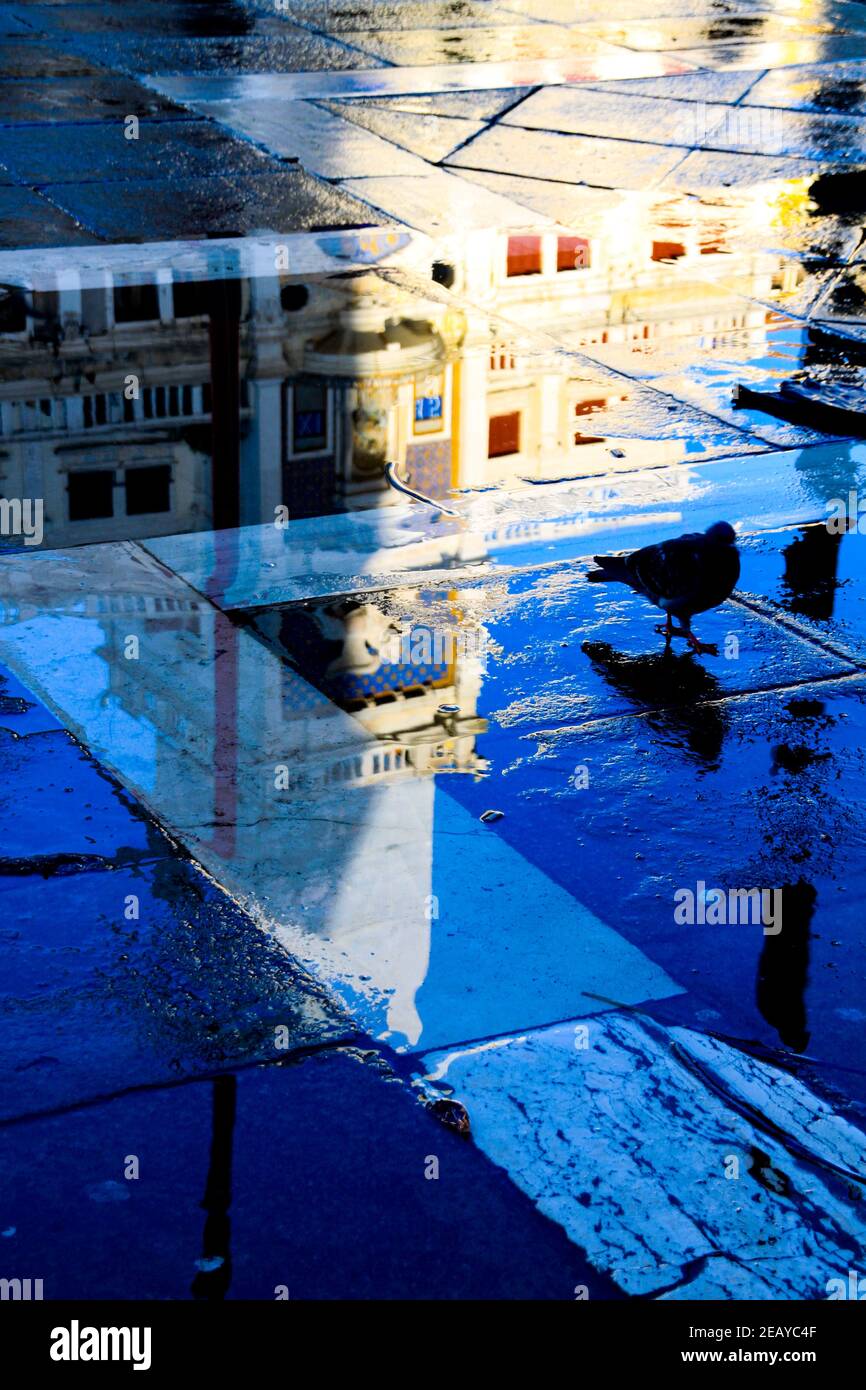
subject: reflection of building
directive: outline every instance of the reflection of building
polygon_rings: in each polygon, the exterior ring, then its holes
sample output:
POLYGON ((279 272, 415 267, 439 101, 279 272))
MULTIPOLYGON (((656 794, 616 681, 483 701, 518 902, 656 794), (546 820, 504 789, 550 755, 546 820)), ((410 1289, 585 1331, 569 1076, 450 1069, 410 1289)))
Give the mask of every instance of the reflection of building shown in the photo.
MULTIPOLYGON (((453 771, 483 773, 487 764, 475 751, 476 736, 486 730, 486 722, 475 715, 482 677, 482 661, 477 653, 466 654, 454 593, 451 602, 453 627, 442 628, 441 607, 431 605, 430 615, 397 621, 388 618, 377 605, 351 597, 274 611, 256 617, 255 626, 266 642, 287 658, 284 699, 289 710, 298 695, 295 671, 339 708, 353 715, 363 730, 375 742, 347 754, 336 776, 348 783, 368 785, 379 780, 428 772, 453 771)), ((419 596, 415 590, 403 593, 404 602, 418 610, 419 596)))
POLYGON ((465 406, 462 413, 460 485, 479 486, 610 471, 618 454, 627 451, 627 467, 676 462, 686 454, 686 440, 642 438, 627 409, 635 387, 627 376, 597 372, 581 351, 642 348, 673 337, 745 330, 764 343, 770 314, 744 295, 772 300, 794 288, 800 271, 795 263, 739 251, 733 212, 689 200, 653 201, 649 194, 604 197, 579 234, 560 228, 475 233, 456 285, 489 315, 470 314, 461 363, 465 406), (486 398, 486 412, 468 405, 486 398))
POLYGON ((211 393, 207 321, 196 302, 198 287, 166 284, 119 284, 101 289, 67 289, 8 296, 0 303, 0 487, 6 495, 37 496, 44 500, 46 546, 201 528, 209 524, 211 393))
POLYGON ((289 427, 287 437, 285 476, 286 500, 293 516, 372 505, 391 497, 384 478, 385 463, 393 459, 419 490, 441 497, 453 482, 452 427, 454 381, 455 315, 444 307, 397 290, 379 276, 367 274, 342 281, 343 302, 334 304, 334 282, 311 294, 310 315, 321 297, 326 314, 319 325, 309 316, 303 324, 305 341, 294 346, 293 363, 301 374, 287 384, 289 427))
MULTIPOLYGON (((628 412, 633 380, 593 366, 581 351, 619 348, 636 352, 675 336, 743 331, 762 344, 771 312, 757 301, 782 303, 802 272, 793 260, 758 255, 730 210, 695 200, 657 201, 637 195, 603 195, 581 227, 534 226, 473 232, 442 242, 429 286, 374 269, 302 281, 276 273, 236 282, 173 280, 170 268, 147 280, 131 271, 99 285, 78 283, 74 266, 51 287, 0 287, 0 495, 44 498, 46 546, 269 521, 281 505, 296 519, 398 501, 383 477, 390 460, 415 491, 440 499, 450 490, 605 472, 623 455, 629 468, 680 460, 687 444, 674 436, 643 438, 628 412)), ((785 187, 740 210, 741 219, 771 218, 785 187)))

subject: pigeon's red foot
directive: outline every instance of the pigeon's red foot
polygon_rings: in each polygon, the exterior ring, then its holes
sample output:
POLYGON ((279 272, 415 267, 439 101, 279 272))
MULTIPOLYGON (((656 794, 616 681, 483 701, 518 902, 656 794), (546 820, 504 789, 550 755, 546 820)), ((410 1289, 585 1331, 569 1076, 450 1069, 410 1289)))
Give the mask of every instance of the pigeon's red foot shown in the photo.
POLYGON ((690 633, 687 638, 691 650, 698 654, 718 655, 718 646, 715 644, 702 643, 694 634, 690 633))

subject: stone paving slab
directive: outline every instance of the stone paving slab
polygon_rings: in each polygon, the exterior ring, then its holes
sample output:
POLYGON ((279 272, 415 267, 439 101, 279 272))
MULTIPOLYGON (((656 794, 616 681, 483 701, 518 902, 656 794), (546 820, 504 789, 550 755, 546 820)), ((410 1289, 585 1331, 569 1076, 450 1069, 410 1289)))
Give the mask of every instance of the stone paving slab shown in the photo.
POLYGON ((381 214, 433 237, 497 227, 505 228, 527 222, 526 210, 500 194, 468 189, 466 183, 455 174, 443 169, 430 168, 425 174, 404 176, 370 176, 342 180, 340 188, 367 203, 370 209, 369 220, 378 220, 381 214))
POLYGON ((453 154, 448 163, 455 167, 473 168, 530 177, 556 178, 563 183, 588 184, 599 187, 636 190, 657 186, 663 178, 679 165, 688 152, 687 147, 662 146, 628 140, 604 140, 588 136, 560 134, 547 131, 529 131, 499 123, 453 154))
POLYGON ((88 76, 0 80, 0 124, 14 126, 56 122, 80 124, 84 122, 120 122, 128 113, 143 118, 174 119, 189 120, 188 113, 141 84, 121 75, 102 72, 88 76))
POLYGON ((31 185, 105 183, 132 180, 177 181, 204 177, 241 178, 274 170, 275 166, 250 144, 233 140, 207 121, 140 121, 137 140, 126 139, 122 120, 75 127, 56 124, 0 130, 0 161, 18 180, 31 185))
MULTIPOLYGON (((472 6, 466 3, 455 5, 454 0, 356 0, 351 6, 335 5, 329 0, 286 0, 284 13, 293 20, 330 33, 339 34, 363 28, 364 32, 381 29, 428 30, 478 27, 485 28, 492 25, 514 26, 516 20, 512 8, 493 0, 472 6)), ((257 0, 253 7, 259 13, 273 13, 267 0, 257 0)))
POLYGON ((57 207, 53 201, 23 187, 4 186, 4 178, 12 182, 11 174, 0 172, 0 244, 17 248, 63 246, 88 246, 97 238, 74 217, 57 207))
POLYGON ((312 985, 268 938, 256 932, 236 904, 196 867, 154 821, 93 760, 14 677, 4 676, 0 762, 4 774, 0 810, 4 828, 0 873, 0 946, 4 962, 0 995, 0 1112, 5 1119, 223 1067, 226 1063, 275 1058, 274 1027, 283 1026, 293 1046, 352 1036, 354 1029, 321 990, 312 985), (23 797, 29 816, 16 815, 23 797))
POLYGON ((3 43, 0 49, 0 77, 7 79, 28 79, 37 74, 40 80, 49 86, 49 80, 79 76, 98 76, 103 72, 102 68, 81 55, 69 52, 50 42, 44 43, 31 39, 17 43, 13 41, 3 43))
POLYGON ((396 95, 385 97, 360 97, 348 98, 338 104, 341 108, 379 111, 386 113, 394 111, 484 121, 498 116, 530 93, 530 87, 512 87, 485 91, 452 91, 396 95))
POLYGON ((156 6, 149 0, 104 0, 99 4, 69 0, 19 0, 16 9, 30 30, 37 33, 83 32, 88 33, 148 33, 162 35, 173 29, 191 35, 244 34, 258 26, 255 18, 230 0, 210 0, 204 9, 196 0, 160 0, 156 6))
POLYGON ((231 38, 174 38, 128 35, 121 40, 115 37, 69 36, 63 44, 71 52, 132 75, 173 74, 187 75, 260 73, 291 74, 320 70, 331 72, 356 68, 374 68, 385 62, 372 53, 300 28, 290 31, 288 26, 277 35, 231 38))
POLYGON ((4 1270, 42 1273, 45 1299, 345 1299, 572 1299, 579 1284, 597 1298, 621 1296, 612 1280, 594 1272, 558 1225, 542 1215, 484 1155, 426 1114, 411 1094, 365 1056, 346 1049, 290 1066, 261 1067, 217 1080, 147 1091, 0 1132, 4 1270), (126 1180, 128 1154, 139 1159, 138 1179, 126 1180), (424 1180, 431 1155, 438 1160, 438 1180, 424 1180), (202 1209, 208 1191, 211 1214, 202 1209), (55 1174, 46 1186, 46 1166, 55 1174))
MULTIPOLYGON (((486 127, 483 122, 464 118, 367 107, 357 102, 328 103, 328 110, 337 115, 432 163, 439 163, 486 127)), ((355 171, 367 167, 367 161, 357 161, 355 171)), ((382 162, 381 157, 372 164, 378 174, 382 162)), ((343 176, 351 172, 343 170, 343 176)))
POLYGON ((794 37, 783 41, 744 43, 722 43, 711 46, 677 50, 677 56, 689 64, 721 70, 732 69, 780 69, 811 64, 827 64, 866 57, 866 38, 856 35, 831 35, 813 38, 794 37))
POLYGON ((823 1144, 800 1118, 800 1153, 795 1154, 770 1131, 724 1103, 710 1086, 696 1083, 693 1054, 729 1086, 738 1085, 754 1106, 787 1090, 780 1117, 791 1128, 791 1110, 812 1118, 819 1104, 804 1086, 730 1048, 680 1029, 667 1033, 636 1016, 611 1013, 589 1023, 587 1044, 571 1024, 474 1049, 426 1058, 429 1074, 444 1077, 473 1117, 477 1144, 586 1250, 593 1264, 609 1273, 632 1296, 655 1296, 681 1288, 683 1295, 732 1299, 825 1297, 828 1279, 844 1275, 848 1260, 861 1259, 866 1228, 835 1174, 799 1155, 818 1153, 831 1164, 847 1161, 850 1172, 862 1170, 864 1135, 829 1112, 827 1137, 823 1144), (737 1159, 737 1181, 726 1180, 726 1163, 737 1159))
MULTIPOLYGON (((741 191, 751 186, 758 187, 786 181, 815 177, 823 165, 795 156, 775 156, 751 153, 729 153, 711 150, 693 150, 675 166, 664 181, 664 187, 699 195, 735 187, 741 191)), ((830 167, 832 160, 827 160, 823 167, 830 167)))
POLYGON ((810 14, 774 14, 766 12, 727 12, 709 23, 706 17, 680 14, 673 18, 641 18, 623 22, 608 22, 587 26, 587 31, 612 44, 640 50, 691 51, 703 46, 701 41, 711 37, 713 41, 704 50, 709 56, 738 44, 745 48, 752 44, 763 49, 772 44, 781 44, 821 35, 847 33, 862 35, 866 30, 866 21, 857 5, 849 7, 832 22, 818 14, 814 20, 810 14))
POLYGON ((279 98, 265 99, 253 103, 237 102, 197 102, 194 109, 202 115, 211 117, 233 134, 254 142, 280 158, 299 159, 310 173, 329 179, 404 176, 426 176, 429 167, 425 160, 415 157, 390 140, 364 130, 332 113, 306 102, 287 102, 279 98))
POLYGON ((610 92, 604 88, 542 88, 501 117, 501 124, 525 129, 653 143, 688 148, 710 141, 713 129, 721 120, 725 108, 706 101, 698 108, 694 103, 657 96, 626 95, 621 92, 610 92))
POLYGON ((552 88, 537 92, 501 118, 504 125, 589 135, 611 136, 616 139, 649 140, 659 144, 752 153, 757 147, 764 156, 788 155, 842 163, 866 160, 866 126, 855 117, 812 116, 786 111, 764 109, 745 112, 734 107, 705 100, 698 106, 657 96, 626 96, 598 90, 552 88))
MULTIPOLYGON (((737 407, 733 403, 734 389, 741 383, 758 390, 774 391, 800 367, 805 333, 802 323, 794 319, 787 320, 780 316, 768 329, 764 311, 754 309, 739 316, 747 326, 720 333, 670 335, 662 342, 636 341, 630 344, 610 345, 591 344, 582 348, 588 355, 638 379, 650 381, 660 390, 701 409, 781 448, 825 443, 828 434, 776 419, 759 411, 737 407)), ((834 357, 836 347, 828 345, 822 357, 834 357)), ((816 350, 816 367, 820 359, 816 350)))
MULTIPOLYGON (((275 939, 336 990, 365 1030, 400 1047, 444 1043, 595 1009, 585 991, 608 992, 614 985, 634 1003, 676 991, 676 986, 605 924, 548 881, 427 780, 415 777, 376 787, 315 787, 318 759, 367 757, 373 745, 359 724, 296 678, 287 688, 280 656, 241 629, 230 644, 229 625, 201 613, 202 637, 190 641, 159 618, 121 612, 110 622, 113 638, 87 650, 86 631, 95 625, 81 610, 81 585, 98 583, 97 557, 91 552, 84 565, 42 556, 43 583, 54 592, 50 615, 34 613, 3 625, 2 646, 64 719, 219 881, 231 886, 275 939), (119 655, 118 643, 133 628, 139 635, 152 697, 146 715, 130 716, 132 687, 139 673, 119 655), (544 951, 524 915, 529 884, 549 927, 544 951), (431 925, 423 910, 429 891, 443 904, 432 969, 427 971, 431 925), (214 693, 232 665, 240 693, 241 721, 214 693), (293 771, 292 795, 274 795, 274 767, 287 760, 293 771), (455 936, 448 925, 456 913, 476 924, 470 936, 455 936), (378 878, 376 842, 392 867, 385 885, 378 878), (511 940, 506 954, 490 950, 490 932, 511 940), (569 948, 577 923, 584 944, 578 953, 569 948), (484 910, 494 889, 498 900, 495 919, 484 910), (295 711, 295 727, 286 725, 286 711, 295 711), (305 770, 313 781, 308 791, 302 785, 305 770), (468 971, 477 985, 464 991, 468 971)), ((171 591, 166 571, 137 565, 130 553, 126 574, 135 592, 171 591)), ((112 879, 118 907, 128 886, 112 879)), ((105 970, 121 991, 124 971, 105 970)), ((251 1024, 249 1046, 266 1046, 251 1024)), ((122 584, 114 561, 112 593, 122 584)))
POLYGON ((588 185, 567 184, 551 179, 490 172, 486 170, 458 168, 452 165, 450 170, 473 186, 488 189, 553 222, 565 225, 583 226, 597 224, 598 220, 618 205, 623 206, 625 201, 621 193, 616 190, 596 188, 588 185))
MULTIPOLYGON (((589 910, 602 911, 622 935, 681 983, 684 991, 647 1010, 659 1019, 740 1039, 758 1055, 775 1056, 837 1103, 844 1093, 852 1121, 862 1124, 863 1076, 858 1064, 865 955, 857 900, 863 864, 851 862, 851 845, 860 844, 862 812, 859 790, 865 769, 858 745, 864 720, 863 674, 723 700, 713 693, 719 661, 689 675, 687 658, 680 658, 676 679, 682 681, 679 701, 662 696, 666 674, 663 661, 652 654, 626 656, 613 629, 607 640, 588 643, 584 655, 595 675, 632 699, 633 715, 598 721, 539 716, 535 729, 495 732, 487 748, 500 774, 497 803, 505 814, 496 833, 517 844, 551 880, 579 895, 589 910), (704 889, 763 886, 779 888, 780 934, 767 935, 754 923, 679 924, 673 913, 681 889, 699 892, 704 889), (641 713, 641 703, 655 692, 660 698, 656 710, 641 713)), ((460 790, 460 802, 473 813, 491 791, 460 790)))
MULTIPOLYGON (((518 575, 507 581, 506 590, 497 589, 478 595, 478 615, 511 657, 503 667, 491 661, 485 682, 484 709, 505 728, 519 730, 557 728, 673 703, 690 706, 766 689, 856 673, 854 661, 783 629, 730 601, 693 621, 703 641, 717 643, 722 657, 697 670, 688 659, 671 668, 660 662, 662 643, 656 635, 657 612, 633 592, 586 584, 584 565, 561 569, 518 575), (586 644, 613 644, 622 670, 623 682, 617 683, 617 665, 608 673, 600 657, 598 668, 587 667, 586 644), (536 640, 518 651, 517 631, 533 614, 536 640), (736 658, 723 656, 729 636, 736 636, 736 658), (646 690, 640 689, 639 678, 643 665, 647 673, 646 690), (634 666, 635 690, 628 686, 628 672, 634 666)), ((746 549, 743 568, 749 574, 746 549)))
POLYGON ((343 40, 385 61, 401 66, 452 63, 490 63, 518 60, 577 60, 581 62, 611 55, 614 50, 585 31, 550 25, 518 25, 460 29, 459 24, 450 29, 364 30, 344 31, 341 35, 343 40))
POLYGON ((287 168, 271 173, 226 178, 214 175, 202 178, 124 180, 122 203, 107 203, 97 183, 67 183, 44 186, 43 192, 58 206, 96 236, 120 243, 202 237, 204 227, 213 235, 227 237, 317 229, 337 229, 369 226, 373 220, 369 207, 343 191, 324 184, 302 170, 287 168))
MULTIPOLYGON (((860 664, 866 659, 866 614, 863 596, 857 580, 862 559, 859 553, 864 537, 858 530, 844 536, 828 533, 826 526, 817 526, 785 529, 754 538, 749 545, 749 565, 746 579, 741 588, 749 602, 842 651, 850 653, 860 664)), ((845 501, 858 482, 847 469, 840 469, 827 496, 828 508, 833 497, 845 501)), ((809 454, 802 455, 798 462, 805 477, 809 474, 809 454)))
POLYGON ((703 463, 663 465, 607 476, 525 488, 516 492, 467 495, 459 499, 460 518, 432 518, 428 510, 410 506, 389 508, 387 516, 357 513, 293 523, 290 548, 273 525, 241 528, 216 542, 213 534, 195 533, 146 541, 146 549, 190 585, 224 608, 261 608, 328 594, 432 582, 446 566, 451 576, 473 577, 482 562, 507 570, 588 556, 609 542, 624 550, 659 541, 686 529, 704 529, 725 513, 742 533, 825 520, 830 499, 865 486, 866 464, 860 443, 837 441, 799 450, 773 451, 703 463))
POLYGON ((836 62, 830 67, 823 65, 784 68, 765 73, 748 91, 742 104, 795 109, 804 111, 825 112, 863 116, 866 112, 866 69, 862 61, 836 62))
MULTIPOLYGON (((580 9, 583 20, 620 21, 646 20, 645 0, 583 0, 580 9)), ((544 22, 567 23, 574 20, 575 10, 573 0, 507 0, 507 7, 511 12, 544 22)), ((694 0, 660 0, 655 9, 658 18, 694 16, 694 0)), ((725 13, 750 13, 754 8, 763 9, 763 5, 754 5, 753 0, 726 0, 725 13)), ((786 0, 779 8, 797 10, 796 0, 786 0)))
MULTIPOLYGON (((792 23, 803 23, 802 5, 796 0, 725 0, 721 7, 713 6, 711 14, 703 20, 705 27, 711 31, 724 26, 728 19, 751 16, 764 20, 771 25, 785 15, 790 16, 792 23)), ((583 22, 599 20, 608 23, 648 24, 645 0, 582 0, 580 11, 583 22)), ((546 22, 568 22, 574 19, 574 0, 507 0, 507 8, 513 13, 546 22)), ((805 22, 819 24, 843 24, 847 21, 860 22, 859 5, 848 0, 820 0, 810 7, 805 22)), ((660 0, 654 8, 654 20, 695 19, 695 0, 660 0)))
POLYGON ((618 78, 655 76, 692 70, 692 66, 667 55, 628 53, 624 51, 611 62, 586 58, 540 59, 374 68, 373 64, 357 71, 331 72, 238 73, 234 75, 170 76, 149 76, 148 85, 176 101, 254 99, 266 96, 279 96, 290 100, 362 95, 377 96, 439 92, 500 90, 511 87, 560 84, 568 82, 597 81, 614 64, 618 78))
MULTIPOLYGON (((618 93, 624 96, 638 95, 699 102, 737 103, 751 91, 764 75, 762 71, 715 71, 704 69, 672 76, 653 77, 606 81, 592 89, 608 93, 618 93)), ((768 102, 772 106, 778 103, 768 102)))

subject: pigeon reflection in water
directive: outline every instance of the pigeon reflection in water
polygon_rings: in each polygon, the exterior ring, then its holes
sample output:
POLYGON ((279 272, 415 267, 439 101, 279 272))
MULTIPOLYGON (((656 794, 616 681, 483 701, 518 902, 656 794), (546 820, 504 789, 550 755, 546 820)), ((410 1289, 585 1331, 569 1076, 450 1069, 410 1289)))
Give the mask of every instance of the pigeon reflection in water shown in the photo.
POLYGON ((675 748, 687 750, 708 770, 717 766, 728 725, 728 720, 722 700, 722 687, 716 678, 703 667, 686 656, 672 656, 666 652, 635 656, 623 655, 606 642, 584 641, 581 646, 596 670, 612 688, 650 710, 648 721, 661 736, 661 741, 675 748))

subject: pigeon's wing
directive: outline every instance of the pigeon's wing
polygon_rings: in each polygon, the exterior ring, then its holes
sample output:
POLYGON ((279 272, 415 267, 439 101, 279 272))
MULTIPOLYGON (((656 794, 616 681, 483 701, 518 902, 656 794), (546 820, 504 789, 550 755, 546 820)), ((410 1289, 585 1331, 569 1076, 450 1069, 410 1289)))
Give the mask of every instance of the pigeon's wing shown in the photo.
POLYGON ((642 548, 628 558, 628 567, 639 585, 654 600, 686 600, 700 587, 703 537, 698 532, 642 548))

